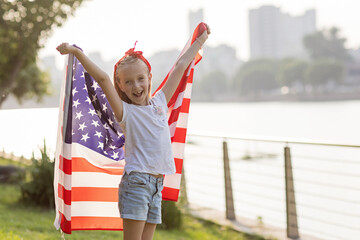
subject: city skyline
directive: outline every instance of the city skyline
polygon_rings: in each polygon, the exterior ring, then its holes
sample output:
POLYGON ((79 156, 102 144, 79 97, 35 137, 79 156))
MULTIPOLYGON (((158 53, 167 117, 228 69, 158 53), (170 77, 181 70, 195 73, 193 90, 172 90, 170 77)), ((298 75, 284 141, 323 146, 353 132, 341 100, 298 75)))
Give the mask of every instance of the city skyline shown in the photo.
MULTIPOLYGON (((360 34, 357 30, 356 23, 360 18, 356 10, 360 3, 354 3, 349 0, 343 0, 341 9, 338 5, 340 1, 331 1, 319 0, 315 2, 307 0, 301 1, 289 1, 275 0, 269 1, 257 0, 246 2, 237 2, 229 0, 210 2, 204 0, 192 1, 186 0, 179 2, 169 2, 164 0, 148 1, 118 1, 110 0, 104 1, 94 0, 85 2, 76 12, 75 16, 71 16, 61 28, 55 28, 50 38, 45 41, 45 48, 41 50, 39 56, 43 57, 56 54, 55 47, 62 42, 76 43, 82 47, 86 53, 95 52, 100 52, 104 59, 108 60, 120 58, 127 49, 133 46, 135 41, 139 41, 137 45, 139 50, 143 51, 146 56, 150 57, 157 52, 172 49, 181 49, 188 39, 189 26, 188 17, 190 11, 197 11, 203 8, 204 19, 211 27, 212 33, 207 44, 211 46, 217 46, 221 44, 225 44, 235 48, 240 59, 248 60, 250 52, 249 35, 249 11, 264 5, 272 5, 280 8, 282 12, 295 16, 303 15, 306 10, 315 9, 317 14, 317 29, 329 28, 336 25, 341 31, 341 35, 347 39, 346 48, 360 48, 360 34)), ((57 63, 63 64, 63 56, 56 55, 57 63)))

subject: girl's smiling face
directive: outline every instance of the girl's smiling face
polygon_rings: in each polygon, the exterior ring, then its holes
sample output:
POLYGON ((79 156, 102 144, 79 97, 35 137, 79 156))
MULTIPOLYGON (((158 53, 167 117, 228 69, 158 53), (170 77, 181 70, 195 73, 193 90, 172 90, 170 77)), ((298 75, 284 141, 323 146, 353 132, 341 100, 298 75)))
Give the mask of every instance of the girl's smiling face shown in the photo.
POLYGON ((152 75, 149 71, 147 65, 142 61, 140 60, 133 63, 122 66, 119 70, 118 77, 120 81, 119 87, 126 95, 131 101, 132 104, 145 106, 149 104, 150 93, 151 87, 151 81, 152 75))

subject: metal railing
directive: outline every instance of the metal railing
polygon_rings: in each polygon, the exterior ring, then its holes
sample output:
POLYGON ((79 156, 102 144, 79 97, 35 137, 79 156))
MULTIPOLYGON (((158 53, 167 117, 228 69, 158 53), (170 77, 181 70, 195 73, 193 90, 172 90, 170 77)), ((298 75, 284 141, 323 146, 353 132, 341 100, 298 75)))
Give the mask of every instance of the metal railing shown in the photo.
POLYGON ((321 239, 355 239, 360 233, 360 145, 335 143, 302 139, 274 138, 244 135, 236 135, 192 132, 188 134, 184 165, 186 172, 187 193, 190 203, 195 202, 206 207, 223 210, 227 219, 233 220, 238 216, 257 219, 259 223, 263 223, 286 228, 288 238, 297 239, 303 234, 311 235, 321 239))

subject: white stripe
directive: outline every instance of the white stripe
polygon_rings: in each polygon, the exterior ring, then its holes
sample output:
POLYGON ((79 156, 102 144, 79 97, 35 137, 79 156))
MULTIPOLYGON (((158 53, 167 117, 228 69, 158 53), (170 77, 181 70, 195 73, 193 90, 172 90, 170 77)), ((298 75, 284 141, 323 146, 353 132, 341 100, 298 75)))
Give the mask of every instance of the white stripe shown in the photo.
POLYGON ((173 109, 177 109, 177 108, 181 107, 184 95, 184 91, 180 93, 179 93, 175 103, 173 109))
POLYGON ((124 161, 116 161, 103 155, 96 152, 82 145, 77 143, 73 143, 72 146, 72 157, 81 157, 85 158, 92 164, 99 167, 114 168, 123 168, 125 163, 124 161), (87 156, 92 156, 88 158, 87 157, 87 156))
POLYGON ((65 174, 64 172, 60 170, 59 172, 60 178, 64 180, 65 181, 59 181, 59 182, 65 189, 70 191, 72 187, 95 187, 114 188, 118 188, 118 186, 120 182, 122 176, 120 175, 112 175, 104 173, 92 172, 73 172, 72 175, 65 174))
POLYGON ((170 125, 169 124, 170 136, 172 138, 174 136, 177 123, 177 122, 178 121, 174 122, 170 125))
POLYGON ((169 125, 170 135, 172 137, 174 136, 176 128, 178 127, 181 128, 187 128, 188 118, 188 113, 184 113, 180 112, 179 116, 177 121, 172 123, 173 124, 169 125))
POLYGON ((63 200, 61 198, 59 202, 61 206, 62 205, 63 206, 59 208, 61 209, 59 210, 65 217, 67 221, 71 221, 71 205, 69 205, 65 204, 63 200))
POLYGON ((184 92, 185 92, 184 97, 185 98, 191 99, 192 85, 192 83, 187 83, 186 88, 184 92))
POLYGON ((71 149, 72 145, 71 144, 63 143, 62 150, 62 156, 67 159, 71 159, 72 153, 71 154, 72 148, 71 149))
POLYGON ((67 221, 71 221, 71 217, 116 217, 120 218, 120 214, 118 208, 118 203, 116 202, 72 202, 72 206, 64 204, 64 210, 62 213, 65 217, 67 221))
POLYGON ((178 189, 180 189, 181 178, 181 174, 176 173, 171 175, 166 175, 164 179, 164 187, 168 187, 178 189))
POLYGON ((72 217, 88 216, 95 217, 116 217, 120 218, 120 215, 117 202, 72 202, 71 209, 72 217))
MULTIPOLYGON (((58 183, 62 185, 67 190, 71 190, 71 179, 72 179, 71 175, 65 174, 63 171, 59 169, 59 179, 58 183)), ((56 186, 56 190, 57 188, 59 186, 56 186)))
POLYGON ((72 175, 72 187, 93 187, 114 188, 118 188, 122 176, 120 175, 112 175, 104 173, 94 172, 73 172, 72 175))
POLYGON ((62 154, 64 158, 69 159, 73 157, 85 158, 92 164, 98 167, 114 168, 118 169, 119 168, 123 168, 124 166, 124 161, 116 161, 103 155, 96 152, 80 144, 76 143, 68 144, 64 143, 63 150, 62 154))
POLYGON ((176 121, 176 126, 180 128, 187 128, 188 120, 188 113, 184 113, 180 112, 178 119, 177 123, 176 121))
POLYGON ((183 159, 184 157, 184 150, 185 144, 183 143, 174 142, 172 143, 172 147, 173 153, 175 158, 183 159))

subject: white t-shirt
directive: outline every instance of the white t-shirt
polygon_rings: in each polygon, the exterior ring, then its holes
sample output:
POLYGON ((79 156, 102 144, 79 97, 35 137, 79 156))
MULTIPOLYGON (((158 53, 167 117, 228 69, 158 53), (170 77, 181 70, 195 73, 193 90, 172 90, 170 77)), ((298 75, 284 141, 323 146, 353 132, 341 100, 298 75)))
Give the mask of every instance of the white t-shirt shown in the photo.
POLYGON ((161 89, 154 97, 150 99, 150 104, 145 106, 141 106, 127 103, 123 101, 123 118, 120 124, 125 136, 125 170, 128 174, 133 171, 150 173, 151 174, 171 174, 175 173, 175 166, 170 137, 170 133, 167 118, 168 109, 165 95, 161 89))

